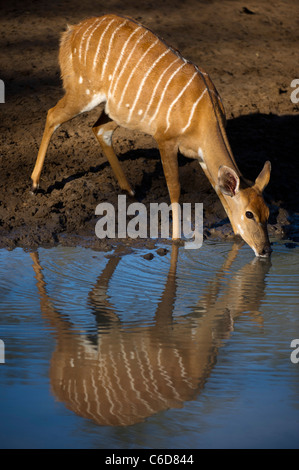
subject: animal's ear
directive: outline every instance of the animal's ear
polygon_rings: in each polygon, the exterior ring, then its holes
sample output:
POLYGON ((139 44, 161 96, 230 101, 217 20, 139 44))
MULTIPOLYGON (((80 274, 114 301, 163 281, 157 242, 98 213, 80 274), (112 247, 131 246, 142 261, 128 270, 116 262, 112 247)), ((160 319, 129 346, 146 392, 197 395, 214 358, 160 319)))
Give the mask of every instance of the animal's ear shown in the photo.
POLYGON ((262 170, 258 177, 257 177, 255 181, 255 185, 254 185, 258 190, 262 192, 267 185, 268 185, 270 178, 271 169, 271 165, 270 161, 266 161, 262 170))
POLYGON ((219 167, 218 174, 218 186, 222 193, 229 196, 233 197, 234 196, 238 193, 239 189, 240 180, 237 174, 234 170, 224 165, 219 167))

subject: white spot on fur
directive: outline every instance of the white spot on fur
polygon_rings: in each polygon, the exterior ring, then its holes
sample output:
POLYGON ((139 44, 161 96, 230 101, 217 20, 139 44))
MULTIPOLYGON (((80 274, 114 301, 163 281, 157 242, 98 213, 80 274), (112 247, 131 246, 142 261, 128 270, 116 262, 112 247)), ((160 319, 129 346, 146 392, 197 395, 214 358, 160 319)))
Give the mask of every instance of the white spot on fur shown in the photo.
POLYGON ((79 84, 82 84, 83 80, 82 76, 80 76, 79 79, 79 84))
POLYGON ((106 131, 103 135, 103 139, 106 144, 106 145, 111 146, 112 144, 112 136, 113 132, 111 129, 110 131, 106 131))
POLYGON ((240 235, 243 236, 244 235, 244 231, 240 225, 239 223, 237 226, 237 227, 240 235))
POLYGON ((127 103, 125 106, 128 108, 130 108, 130 104, 127 103))
POLYGON ((199 162, 201 167, 203 170, 207 170, 207 165, 203 162, 199 162))
POLYGON ((250 247, 252 248, 254 252, 256 257, 260 257, 260 256, 257 251, 254 247, 250 247))
POLYGON ((138 115, 142 115, 143 111, 141 108, 138 112, 138 115))
POLYGON ((100 128, 97 134, 98 135, 102 135, 103 134, 103 130, 104 129, 100 128))
POLYGON ((88 89, 86 90, 86 94, 90 95, 88 94, 90 94, 90 90, 88 89))
POLYGON ((199 147, 198 150, 198 156, 202 159, 200 160, 204 160, 203 151, 201 147, 199 147))
POLYGON ((81 113, 89 111, 93 109, 93 108, 106 101, 106 95, 103 93, 99 93, 94 95, 89 103, 80 111, 81 113))
POLYGON ((112 79, 112 75, 110 74, 108 78, 110 82, 112 79))

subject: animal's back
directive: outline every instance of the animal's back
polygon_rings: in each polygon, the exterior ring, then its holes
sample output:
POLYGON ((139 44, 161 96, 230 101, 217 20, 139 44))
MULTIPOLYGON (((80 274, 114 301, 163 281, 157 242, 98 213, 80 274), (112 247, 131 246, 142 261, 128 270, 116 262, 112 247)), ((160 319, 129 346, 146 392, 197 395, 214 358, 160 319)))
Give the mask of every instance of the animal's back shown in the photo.
POLYGON ((63 33, 60 52, 60 64, 65 90, 75 89, 78 94, 85 96, 85 104, 83 112, 102 102, 106 103, 106 113, 120 125, 128 128, 137 129, 153 135, 157 132, 179 133, 187 130, 192 123, 200 102, 204 97, 208 100, 212 93, 220 100, 214 86, 205 72, 185 59, 181 55, 148 29, 131 19, 114 15, 107 15, 103 17, 87 19, 63 33))

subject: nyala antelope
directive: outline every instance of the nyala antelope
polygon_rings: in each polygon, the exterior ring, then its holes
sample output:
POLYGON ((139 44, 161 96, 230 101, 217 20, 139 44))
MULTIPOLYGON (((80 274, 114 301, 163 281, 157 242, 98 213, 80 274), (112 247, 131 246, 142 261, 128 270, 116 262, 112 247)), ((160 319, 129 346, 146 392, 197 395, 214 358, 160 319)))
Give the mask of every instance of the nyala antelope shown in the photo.
MULTIPOLYGON (((225 131, 225 114, 221 99, 209 76, 205 71, 186 59, 148 29, 132 19, 114 15, 106 15, 102 17, 86 19, 77 25, 69 27, 62 35, 59 56, 59 60, 65 95, 48 113, 44 132, 37 159, 32 175, 33 191, 37 190, 47 148, 53 132, 63 123, 82 113, 89 111, 104 102, 104 109, 93 127, 93 131, 111 165, 121 189, 133 195, 133 191, 114 152, 112 145, 112 135, 118 125, 152 135, 158 144, 171 203, 178 203, 180 196, 178 161, 178 150, 184 155, 198 160, 203 170, 220 199, 233 227, 234 232, 242 237, 254 251, 256 256, 268 257, 271 251, 267 230, 269 211, 261 194, 269 181, 271 166, 268 160, 253 184, 249 184, 242 176, 233 156, 225 131)), ((178 209, 178 204, 173 204, 173 239, 179 238, 180 231, 178 209)))

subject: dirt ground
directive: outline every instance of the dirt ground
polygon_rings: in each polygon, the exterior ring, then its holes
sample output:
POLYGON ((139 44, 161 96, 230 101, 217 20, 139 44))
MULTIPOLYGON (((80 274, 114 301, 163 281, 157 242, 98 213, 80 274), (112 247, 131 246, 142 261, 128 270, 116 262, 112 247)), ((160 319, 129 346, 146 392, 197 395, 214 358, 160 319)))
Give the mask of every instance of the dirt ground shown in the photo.
MULTIPOLYGON (((84 0, 67 0, 47 2, 43 0, 1 1, 0 32, 0 78, 5 84, 5 103, 0 106, 0 246, 8 248, 46 246, 57 244, 92 246, 97 249, 109 249, 116 241, 100 241, 95 235, 95 208, 100 202, 109 201, 116 206, 119 189, 110 167, 90 130, 99 115, 99 109, 78 116, 58 129, 51 141, 43 170, 40 191, 35 195, 30 194, 31 176, 41 139, 47 111, 63 95, 58 64, 58 49, 60 34, 68 24, 74 24, 85 18, 112 12, 133 17, 157 33, 189 59, 208 71, 223 99, 228 119, 227 134, 240 169, 247 178, 254 180, 268 158, 272 164, 272 177, 265 196, 271 211, 269 226, 270 235, 299 242, 299 157, 299 104, 291 102, 291 82, 299 76, 299 2, 294 0, 274 1, 265 0, 255 1, 198 0, 151 2, 147 0, 110 1, 84 0)), ((118 128, 114 138, 115 149, 136 192, 136 200, 144 203, 169 201, 166 185, 156 144, 150 136, 118 128)), ((203 202, 205 231, 206 237, 232 237, 232 231, 219 201, 197 162, 179 156, 182 191, 181 202, 203 202)))

